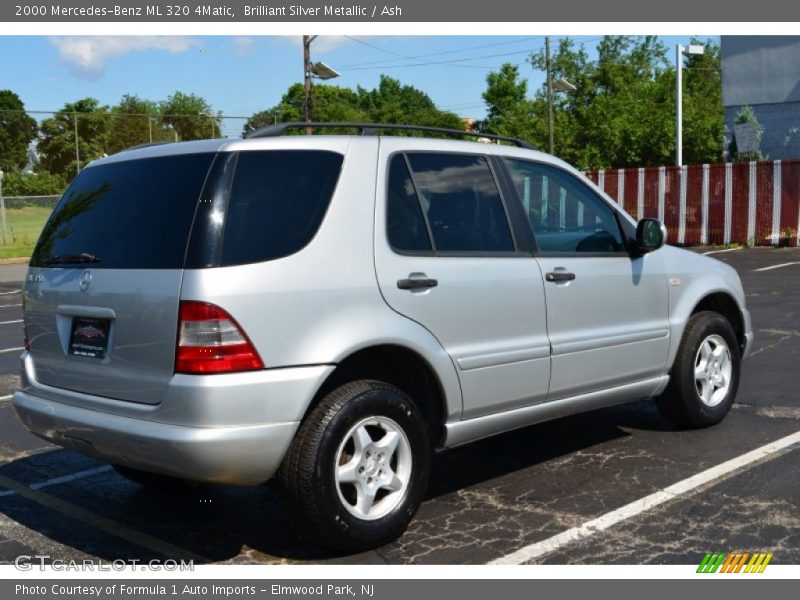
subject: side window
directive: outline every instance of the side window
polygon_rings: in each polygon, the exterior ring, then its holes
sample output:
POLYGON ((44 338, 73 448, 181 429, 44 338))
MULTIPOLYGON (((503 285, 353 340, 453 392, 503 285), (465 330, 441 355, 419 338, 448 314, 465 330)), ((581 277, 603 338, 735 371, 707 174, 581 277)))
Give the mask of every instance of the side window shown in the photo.
POLYGON ((501 198, 486 158, 482 156, 426 153, 409 153, 407 156, 412 169, 420 203, 429 223, 436 251, 475 252, 499 252, 514 251, 515 247, 501 198))
POLYGON ((534 162, 506 158, 505 161, 535 235, 541 253, 595 253, 620 252, 625 250, 622 236, 612 209, 587 186, 569 174, 557 168, 534 162))
POLYGON ((406 163, 404 155, 398 154, 392 158, 390 165, 387 196, 387 234, 390 245, 396 250, 410 252, 431 251, 432 247, 420 205, 406 163))

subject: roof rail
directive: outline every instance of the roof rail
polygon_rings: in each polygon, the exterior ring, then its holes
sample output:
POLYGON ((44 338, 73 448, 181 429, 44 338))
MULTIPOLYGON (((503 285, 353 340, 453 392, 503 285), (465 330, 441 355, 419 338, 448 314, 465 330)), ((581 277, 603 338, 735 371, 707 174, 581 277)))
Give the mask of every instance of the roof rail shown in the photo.
POLYGON ((529 149, 535 149, 532 145, 518 138, 493 134, 482 133, 427 126, 402 124, 367 123, 345 122, 287 122, 278 123, 257 129, 247 135, 246 138, 278 137, 282 135, 289 129, 310 128, 314 129, 345 128, 356 129, 361 136, 375 135, 376 130, 388 130, 415 131, 441 134, 460 137, 472 137, 489 139, 495 141, 503 141, 511 143, 519 147, 529 149))

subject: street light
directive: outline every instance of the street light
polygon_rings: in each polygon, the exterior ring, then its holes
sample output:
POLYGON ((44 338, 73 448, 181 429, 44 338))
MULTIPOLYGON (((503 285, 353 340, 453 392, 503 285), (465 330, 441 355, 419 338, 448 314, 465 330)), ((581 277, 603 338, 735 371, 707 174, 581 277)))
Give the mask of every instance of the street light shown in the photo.
MULTIPOLYGON (((340 74, 332 68, 322 62, 312 63, 310 50, 311 44, 318 36, 311 36, 303 35, 304 64, 304 121, 309 124, 312 119, 312 79, 316 77, 321 80, 327 80, 339 77, 340 74)), ((307 135, 311 135, 311 127, 305 129, 307 135)))
POLYGON ((554 155, 554 129, 553 106, 553 91, 566 92, 574 91, 578 88, 565 79, 552 80, 552 69, 550 53, 550 43, 549 36, 545 36, 545 42, 546 68, 546 80, 548 113, 548 126, 549 148, 549 153, 554 155))
POLYGON ((680 167, 683 163, 682 150, 682 81, 683 59, 684 54, 695 55, 700 55, 704 54, 704 46, 695 44, 691 44, 687 47, 677 43, 676 48, 676 165, 680 167))

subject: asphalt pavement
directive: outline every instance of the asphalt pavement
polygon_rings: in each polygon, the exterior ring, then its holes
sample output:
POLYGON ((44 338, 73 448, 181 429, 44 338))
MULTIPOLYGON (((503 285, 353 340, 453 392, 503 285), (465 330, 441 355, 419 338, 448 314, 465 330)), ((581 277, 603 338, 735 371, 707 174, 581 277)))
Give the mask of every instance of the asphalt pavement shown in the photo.
POLYGON ((253 488, 199 488, 175 495, 149 491, 121 478, 103 463, 45 443, 22 429, 7 398, 18 385, 19 348, 22 344, 19 286, 25 270, 0 265, 0 442, 0 562, 11 562, 18 554, 44 554, 67 560, 181 558, 204 562, 241 564, 287 562, 481 564, 493 561, 607 564, 698 564, 707 551, 772 552, 774 564, 800 564, 800 446, 792 444, 669 498, 651 509, 627 511, 627 507, 681 482, 692 481, 709 469, 800 431, 800 403, 797 392, 797 368, 800 358, 800 249, 745 249, 713 255, 737 268, 742 278, 753 319, 755 342, 751 357, 745 361, 737 403, 722 425, 699 431, 680 431, 662 419, 649 400, 536 425, 442 453, 436 457, 430 494, 403 538, 378 550, 356 555, 333 555, 298 535, 289 521, 282 496, 274 484, 253 488), (608 521, 611 514, 616 521, 605 529, 584 525, 608 521), (563 534, 572 531, 584 532, 573 539, 563 534))

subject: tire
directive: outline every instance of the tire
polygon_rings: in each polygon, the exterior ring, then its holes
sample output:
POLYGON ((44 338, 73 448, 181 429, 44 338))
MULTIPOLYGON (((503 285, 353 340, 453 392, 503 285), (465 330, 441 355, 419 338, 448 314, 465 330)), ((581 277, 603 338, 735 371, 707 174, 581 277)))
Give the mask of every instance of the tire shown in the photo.
POLYGON ((705 311, 692 315, 687 324, 672 369, 669 385, 665 391, 656 401, 661 414, 676 425, 686 428, 702 428, 717 424, 723 420, 730 410, 735 398, 739 383, 741 358, 737 338, 729 321, 717 312, 705 311), (706 356, 711 356, 711 364, 706 356))
POLYGON ((326 395, 301 424, 282 464, 279 476, 298 526, 316 543, 337 551, 361 551, 384 545, 402 535, 424 498, 430 474, 432 453, 431 435, 419 409, 407 395, 396 387, 378 381, 360 380, 345 384, 326 395), (373 503, 368 502, 370 493, 375 494, 373 503))
POLYGON ((120 465, 112 465, 113 469, 121 476, 130 481, 146 488, 166 493, 184 493, 199 487, 199 483, 162 474, 144 471, 120 465))

